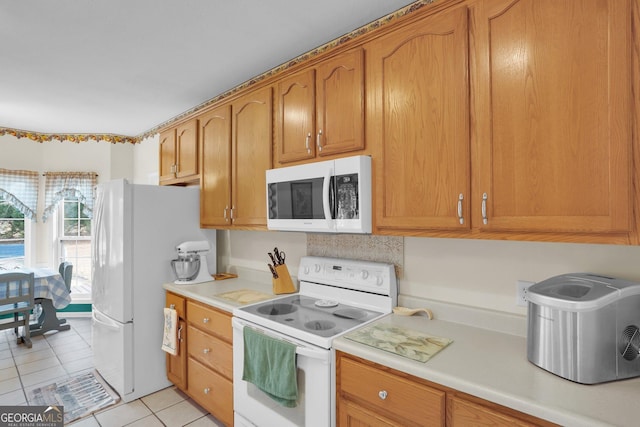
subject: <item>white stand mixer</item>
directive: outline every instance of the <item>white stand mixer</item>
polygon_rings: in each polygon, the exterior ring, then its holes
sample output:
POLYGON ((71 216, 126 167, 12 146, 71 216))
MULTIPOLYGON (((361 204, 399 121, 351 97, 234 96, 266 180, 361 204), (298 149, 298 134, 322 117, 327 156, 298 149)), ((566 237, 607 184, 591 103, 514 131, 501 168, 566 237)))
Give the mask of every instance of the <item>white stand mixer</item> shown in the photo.
POLYGON ((177 277, 179 279, 173 282, 176 284, 195 284, 214 280, 208 269, 207 260, 205 254, 210 251, 209 241, 187 241, 180 244, 176 247, 178 254, 178 259, 171 262, 177 277), (187 268, 197 269, 197 273, 192 271, 191 274, 186 274, 186 276, 196 275, 190 279, 181 279, 181 274, 177 274, 179 269, 184 275, 187 268))

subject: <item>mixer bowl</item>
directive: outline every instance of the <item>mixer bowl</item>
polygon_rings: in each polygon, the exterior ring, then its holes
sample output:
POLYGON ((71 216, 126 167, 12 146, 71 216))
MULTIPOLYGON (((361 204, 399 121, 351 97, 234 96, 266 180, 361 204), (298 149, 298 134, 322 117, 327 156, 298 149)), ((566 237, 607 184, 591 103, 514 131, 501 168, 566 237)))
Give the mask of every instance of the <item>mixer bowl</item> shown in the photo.
POLYGON ((180 258, 172 260, 171 263, 172 268, 178 280, 183 281, 191 281, 198 275, 200 267, 200 257, 189 257, 187 258, 180 258))

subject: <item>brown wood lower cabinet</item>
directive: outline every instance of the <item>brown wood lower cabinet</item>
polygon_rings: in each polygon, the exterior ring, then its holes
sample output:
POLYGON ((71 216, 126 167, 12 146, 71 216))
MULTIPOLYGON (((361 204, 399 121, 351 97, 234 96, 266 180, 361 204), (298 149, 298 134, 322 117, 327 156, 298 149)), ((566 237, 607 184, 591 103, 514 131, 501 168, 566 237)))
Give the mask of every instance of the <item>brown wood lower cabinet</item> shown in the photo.
POLYGON ((221 422, 228 426, 233 426, 233 384, 231 315, 227 313, 201 303, 195 302, 167 291, 166 302, 168 306, 174 305, 178 313, 181 330, 181 338, 178 356, 167 355, 167 375, 168 379, 221 422))
POLYGON ((458 426, 480 425, 503 426, 552 426, 553 424, 520 412, 498 405, 378 364, 347 354, 336 351, 337 366, 336 370, 337 396, 337 425, 354 427, 377 426, 458 426))

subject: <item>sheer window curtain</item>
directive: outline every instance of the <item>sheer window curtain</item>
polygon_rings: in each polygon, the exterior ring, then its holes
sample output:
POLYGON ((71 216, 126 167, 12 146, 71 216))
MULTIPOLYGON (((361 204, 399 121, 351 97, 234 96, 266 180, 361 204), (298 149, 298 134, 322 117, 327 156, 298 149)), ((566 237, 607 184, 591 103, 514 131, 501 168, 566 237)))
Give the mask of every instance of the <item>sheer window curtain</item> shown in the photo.
POLYGON ((45 204, 43 216, 43 222, 45 222, 57 208, 62 199, 76 197, 84 206, 84 214, 91 218, 92 216, 94 197, 94 191, 97 181, 97 174, 93 172, 45 172, 45 204))
POLYGON ((38 172, 33 171, 0 169, 0 191, 4 196, 5 200, 7 200, 27 218, 36 221, 36 213, 38 197, 38 187, 39 179, 38 172))

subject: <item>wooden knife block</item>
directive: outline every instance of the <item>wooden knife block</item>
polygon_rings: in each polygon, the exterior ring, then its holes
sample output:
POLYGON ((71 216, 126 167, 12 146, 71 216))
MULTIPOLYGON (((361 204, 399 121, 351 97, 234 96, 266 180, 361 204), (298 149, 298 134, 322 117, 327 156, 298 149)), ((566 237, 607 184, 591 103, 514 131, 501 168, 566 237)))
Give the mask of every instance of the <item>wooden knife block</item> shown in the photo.
POLYGON ((294 293, 296 292, 296 288, 292 281, 291 277, 286 264, 275 265, 275 270, 279 278, 272 278, 273 288, 273 294, 283 294, 294 293))

